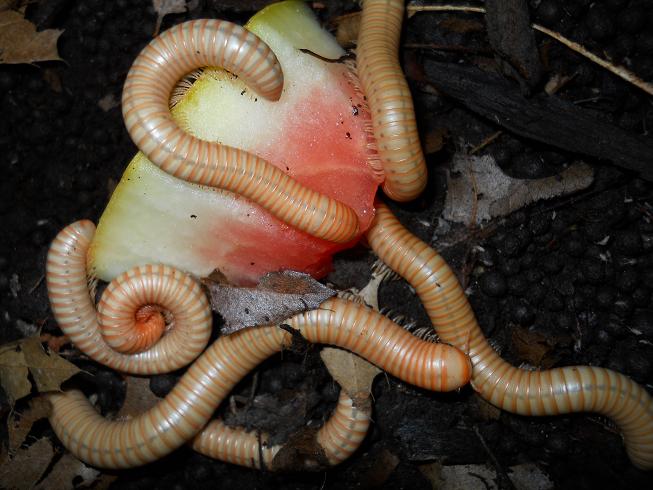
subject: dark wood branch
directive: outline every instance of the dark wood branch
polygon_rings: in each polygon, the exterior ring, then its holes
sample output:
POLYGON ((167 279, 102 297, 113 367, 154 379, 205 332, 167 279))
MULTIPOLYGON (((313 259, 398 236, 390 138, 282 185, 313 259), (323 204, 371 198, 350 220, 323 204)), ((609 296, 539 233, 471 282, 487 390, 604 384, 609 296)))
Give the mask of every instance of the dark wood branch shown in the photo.
POLYGON ((554 96, 539 95, 529 98, 524 97, 516 86, 498 75, 485 72, 476 68, 425 60, 424 66, 427 80, 444 94, 457 100, 471 110, 518 135, 551 145, 564 150, 610 161, 622 167, 639 173, 641 177, 653 182, 653 139, 630 133, 608 122, 599 120, 595 115, 569 102, 554 96))

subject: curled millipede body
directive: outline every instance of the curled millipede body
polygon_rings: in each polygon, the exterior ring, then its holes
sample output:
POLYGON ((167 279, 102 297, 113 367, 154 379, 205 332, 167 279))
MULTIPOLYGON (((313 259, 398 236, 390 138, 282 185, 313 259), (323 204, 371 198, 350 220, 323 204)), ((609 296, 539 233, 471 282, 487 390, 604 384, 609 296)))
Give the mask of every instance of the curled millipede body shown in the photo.
MULTIPOLYGON (((292 462, 296 465, 289 468, 274 458, 285 449, 285 444, 271 445, 267 443, 268 435, 247 432, 243 429, 226 426, 221 419, 211 421, 193 440, 191 447, 202 454, 219 460, 252 468, 273 470, 282 469, 297 469, 297 457, 292 462)), ((371 406, 369 399, 361 407, 342 389, 337 405, 331 417, 317 432, 314 438, 317 445, 312 448, 318 455, 305 455, 301 464, 304 469, 313 470, 322 468, 326 465, 336 465, 347 459, 358 448, 365 437, 370 424, 371 406)))
POLYGON ((529 371, 517 368, 504 361, 489 344, 476 320, 474 313, 455 275, 440 255, 404 228, 385 205, 379 203, 373 224, 366 236, 371 247, 382 260, 403 277, 415 288, 441 340, 468 352, 473 365, 472 386, 486 400, 502 409, 523 415, 549 415, 585 411, 597 412, 612 418, 620 428, 627 453, 635 466, 648 470, 653 469, 653 398, 645 389, 622 374, 603 368, 587 366, 576 366, 537 371, 529 371))
MULTIPOLYGON (((278 327, 258 327, 221 337, 196 360, 165 399, 148 411, 128 421, 107 421, 96 412, 81 392, 72 391, 50 395, 53 410, 50 420, 56 434, 67 448, 83 461, 99 467, 120 468, 141 465, 164 456, 195 436, 209 420, 214 410, 240 380, 263 360, 292 342, 292 334, 278 327)), ((368 308, 351 302, 331 298, 318 309, 297 315, 286 322, 310 342, 332 344, 350 350, 405 381, 430 390, 451 391, 467 383, 471 370, 468 357, 454 347, 421 341, 385 317, 368 308)), ((131 356, 113 352, 103 343, 88 290, 84 260, 93 231, 93 224, 82 220, 62 230, 52 244, 48 259, 48 289, 57 320, 73 342, 80 343, 82 350, 97 361, 107 360, 116 369, 138 373, 153 373, 175 361, 159 357, 147 355, 166 339, 167 335, 149 351, 131 356)), ((160 304, 175 314, 187 313, 203 326, 210 317, 210 308, 203 293, 194 294, 191 286, 182 282, 180 288, 173 288, 184 305, 184 311, 176 312, 174 304, 160 304)), ((154 279, 147 284, 155 291, 129 292, 129 273, 125 273, 125 282, 119 281, 114 288, 122 292, 118 297, 134 306, 133 296, 148 304, 168 289, 154 279)), ((321 442, 327 447, 335 443, 331 460, 347 454, 345 447, 357 438, 349 435, 339 442, 337 423, 343 418, 336 416, 333 423, 325 425, 321 442)), ((109 302, 111 313, 121 311, 120 305, 109 302)), ((158 272, 164 274, 168 267, 158 272)))
POLYGON ((355 238, 358 232, 358 219, 352 208, 303 186, 273 165, 251 153, 214 142, 201 140, 183 131, 173 120, 168 107, 170 94, 178 80, 195 68, 207 66, 220 66, 239 76, 260 95, 274 101, 282 95, 283 77, 280 66, 275 56, 265 43, 252 33, 237 25, 226 21, 203 19, 182 23, 168 30, 153 40, 139 55, 129 71, 124 88, 122 102, 124 120, 130 136, 141 151, 154 163, 168 173, 183 180, 227 190, 243 196, 257 203, 279 219, 314 236, 335 242, 346 243, 355 238))
MULTIPOLYGON (((197 357, 207 345, 211 331, 212 319, 208 301, 199 283, 190 276, 170 267, 162 265, 150 265, 133 268, 114 279, 105 290, 96 311, 87 283, 86 253, 96 227, 89 221, 78 221, 64 228, 56 237, 49 250, 46 268, 46 279, 51 308, 61 329, 81 351, 95 361, 117 370, 135 374, 152 374, 172 371, 185 366, 197 357), (128 352, 140 351, 155 340, 152 332, 138 331, 138 316, 143 314, 141 306, 155 305, 169 312, 174 319, 174 327, 149 349, 132 354, 128 352)), ((151 322, 160 335, 162 328, 155 322, 151 322)))
POLYGON ((358 75, 369 105, 378 154, 385 174, 384 191, 390 198, 399 201, 408 201, 417 197, 425 189, 427 172, 416 123, 412 97, 398 61, 399 42, 404 8, 404 0, 365 0, 363 4, 362 16, 357 48, 357 67, 358 75))

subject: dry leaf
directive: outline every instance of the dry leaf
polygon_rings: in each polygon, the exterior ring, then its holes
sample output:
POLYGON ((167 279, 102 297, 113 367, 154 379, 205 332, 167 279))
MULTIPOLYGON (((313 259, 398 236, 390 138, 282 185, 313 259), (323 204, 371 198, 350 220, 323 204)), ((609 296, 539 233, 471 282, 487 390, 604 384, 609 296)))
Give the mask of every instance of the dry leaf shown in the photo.
POLYGON ((29 447, 18 451, 14 457, 0 466, 0 488, 12 490, 32 489, 42 476, 50 464, 54 455, 54 451, 50 442, 47 438, 41 438, 29 447))
POLYGON ((30 400, 28 408, 20 414, 12 413, 8 422, 8 428, 9 450, 10 454, 15 454, 16 450, 22 445, 35 422, 44 418, 48 417, 51 411, 51 405, 45 397, 39 396, 30 400))
POLYGON ((331 375, 335 380, 347 393, 352 399, 362 396, 367 397, 371 392, 372 383, 374 378, 382 371, 372 364, 358 356, 342 349, 326 347, 320 353, 322 359, 331 375))
POLYGON ((160 402, 161 400, 152 393, 149 387, 149 378, 129 376, 125 377, 126 385, 126 391, 125 400, 120 410, 116 416, 120 419, 127 419, 141 414, 160 402))
POLYGON ((156 37, 159 33, 162 21, 165 16, 169 14, 183 13, 187 11, 187 5, 185 0, 152 0, 152 4, 155 11, 157 13, 157 17, 155 29, 153 36, 156 37))
POLYGON ((100 471, 86 465, 69 453, 65 453, 57 462, 45 479, 36 486, 36 490, 61 489, 69 489, 87 487, 94 483, 101 475, 100 471), (72 482, 75 478, 75 483, 72 482))
POLYGON ((36 26, 24 18, 22 14, 11 10, 0 12, 0 63, 10 64, 27 63, 52 60, 61 60, 57 50, 57 40, 64 30, 48 29, 40 32, 36 32, 36 26))
POLYGON ((340 45, 346 48, 348 47, 352 47, 356 44, 360 26, 361 16, 361 12, 354 12, 342 15, 341 15, 334 18, 330 24, 336 28, 336 39, 340 45))
POLYGON ((262 277, 258 285, 254 288, 235 287, 214 276, 203 281, 210 291, 212 308, 221 314, 225 321, 225 325, 222 329, 222 333, 228 334, 250 326, 277 324, 299 313, 317 308, 324 301, 335 294, 335 291, 321 284, 307 274, 294 271, 271 272, 262 277))
POLYGON ((444 140, 448 135, 448 130, 443 127, 437 127, 427 133, 424 142, 424 150, 427 155, 435 153, 441 150, 444 144, 444 140))
POLYGON ((39 392, 58 391, 61 384, 75 374, 80 371, 76 366, 54 353, 46 353, 42 347, 39 337, 33 336, 0 347, 0 381, 12 405, 17 400, 29 394, 31 390, 31 385, 28 378, 28 373, 31 375, 39 392))
POLYGON ((454 158, 452 169, 449 174, 447 192, 443 216, 446 220, 468 224, 479 224, 494 217, 504 216, 517 209, 537 201, 571 193, 588 187, 593 181, 593 169, 584 163, 575 163, 556 176, 530 180, 518 179, 506 176, 491 156, 483 156, 479 157, 457 154, 454 158))
POLYGON ((512 331, 512 343, 519 358, 531 365, 546 369, 550 368, 556 363, 557 359, 554 348, 556 341, 541 333, 516 326, 512 331))
POLYGON ((121 102, 118 97, 112 93, 110 93, 98 100, 98 105, 104 112, 108 112, 112 109, 120 106, 121 102))
POLYGON ((24 354, 18 343, 12 343, 0 347, 0 382, 9 400, 11 406, 13 406, 16 400, 20 399, 28 395, 31 391, 31 384, 28 379, 29 370, 24 364, 24 354))

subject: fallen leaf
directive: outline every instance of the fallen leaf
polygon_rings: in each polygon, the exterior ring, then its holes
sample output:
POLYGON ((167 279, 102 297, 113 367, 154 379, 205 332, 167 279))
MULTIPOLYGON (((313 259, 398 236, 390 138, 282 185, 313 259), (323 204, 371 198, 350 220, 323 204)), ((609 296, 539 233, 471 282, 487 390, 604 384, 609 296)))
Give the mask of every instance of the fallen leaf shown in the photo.
POLYGON ((60 489, 68 489, 88 487, 95 482, 101 476, 101 472, 84 464, 84 463, 76 458, 70 453, 65 453, 53 467, 49 474, 35 487, 37 490, 60 489))
POLYGON ((104 112, 108 112, 112 109, 120 106, 121 102, 112 92, 103 97, 98 101, 98 105, 104 112))
POLYGON ((10 405, 13 406, 16 400, 20 399, 28 395, 31 391, 31 384, 28 379, 29 370, 24 364, 24 354, 18 343, 13 343, 0 347, 0 382, 9 400, 10 405))
POLYGON ((427 133, 424 142, 424 150, 427 155, 435 153, 442 149, 445 139, 448 135, 448 130, 443 127, 437 127, 427 133))
POLYGON ((335 291, 323 285, 307 274, 294 271, 270 272, 263 276, 255 288, 239 287, 234 286, 219 278, 213 276, 203 281, 210 291, 212 309, 221 314, 225 321, 225 325, 222 329, 222 333, 227 334, 252 326, 274 324, 279 323, 299 313, 317 308, 323 301, 336 294, 335 291))
POLYGON ((494 217, 505 216, 515 210, 537 201, 571 193, 588 187, 593 181, 593 169, 585 163, 575 163, 556 176, 530 180, 518 179, 505 175, 492 157, 487 155, 480 157, 458 154, 454 158, 451 171, 449 172, 447 191, 443 216, 446 220, 467 224, 479 224, 494 217))
POLYGON ((152 0, 152 4, 157 16, 155 30, 152 37, 156 37, 159 33, 162 21, 165 16, 169 14, 183 13, 187 11, 187 5, 185 0, 152 0))
POLYGON ((0 11, 0 63, 8 64, 31 63, 39 61, 61 60, 57 50, 57 40, 64 30, 48 29, 40 32, 36 32, 36 26, 24 18, 22 14, 12 10, 0 11))
POLYGON ((361 396, 368 397, 371 392, 372 383, 374 379, 381 371, 380 369, 362 358, 345 350, 329 347, 325 347, 320 354, 322 359, 331 375, 335 380, 347 393, 353 400, 361 396))
POLYGON ((546 336, 539 332, 530 330, 516 326, 512 331, 512 343, 519 358, 529 364, 540 368, 547 369, 553 366, 558 360, 555 354, 555 349, 556 339, 546 336))
POLYGON ((356 44, 360 27, 361 15, 360 11, 346 14, 335 17, 331 22, 331 25, 336 28, 336 39, 340 45, 346 48, 352 47, 356 44))
POLYGON ((41 438, 29 447, 19 450, 14 457, 0 466, 0 488, 11 490, 15 490, 30 489, 34 487, 47 469, 51 462, 54 455, 54 451, 50 442, 47 438, 41 438))
POLYGON ((8 428, 9 450, 9 454, 15 454, 16 450, 22 445, 35 422, 44 418, 48 417, 51 411, 51 405, 45 397, 38 396, 30 400, 28 408, 19 414, 12 413, 8 421, 8 428))
POLYGON ((39 337, 34 336, 15 342, 0 346, 0 381, 12 405, 19 399, 29 394, 31 390, 31 385, 27 374, 31 374, 39 392, 58 391, 61 384, 75 374, 80 371, 75 365, 67 361, 55 353, 46 353, 42 347, 39 337))
POLYGON ((126 389, 125 400, 116 417, 120 419, 128 419, 134 417, 143 413, 161 401, 158 397, 152 393, 149 387, 149 378, 128 376, 125 378, 126 384, 126 389))

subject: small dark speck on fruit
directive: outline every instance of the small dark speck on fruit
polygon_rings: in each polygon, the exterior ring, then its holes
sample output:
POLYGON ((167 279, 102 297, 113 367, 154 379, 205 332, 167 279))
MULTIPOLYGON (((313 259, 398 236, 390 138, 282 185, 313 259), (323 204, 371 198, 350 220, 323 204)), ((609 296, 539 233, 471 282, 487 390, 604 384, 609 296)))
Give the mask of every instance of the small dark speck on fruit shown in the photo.
POLYGON ((190 218, 195 219, 197 218, 197 215, 193 214, 192 215, 191 213, 190 218))
POLYGON ((247 217, 250 217, 250 213, 247 213, 247 217))
POLYGON ((253 265, 251 266, 255 265, 255 262, 250 262, 250 265, 253 265))
POLYGON ((346 132, 346 137, 349 139, 351 139, 351 136, 350 132, 346 132))
POLYGON ((352 114, 355 116, 357 116, 359 112, 358 107, 354 106, 352 106, 352 114))
POLYGON ((245 94, 246 93, 246 89, 245 89, 243 90, 242 90, 240 94, 241 96, 245 94))
POLYGON ((199 49, 198 51, 197 49, 196 54, 198 54, 199 56, 200 52, 199 49))
POLYGON ((246 314, 250 314, 250 312, 249 308, 245 308, 244 310, 246 314))
POLYGON ((258 100, 258 98, 255 98, 254 101, 257 102, 258 100))
POLYGON ((287 165, 286 167, 286 171, 289 171, 289 167, 287 165))

